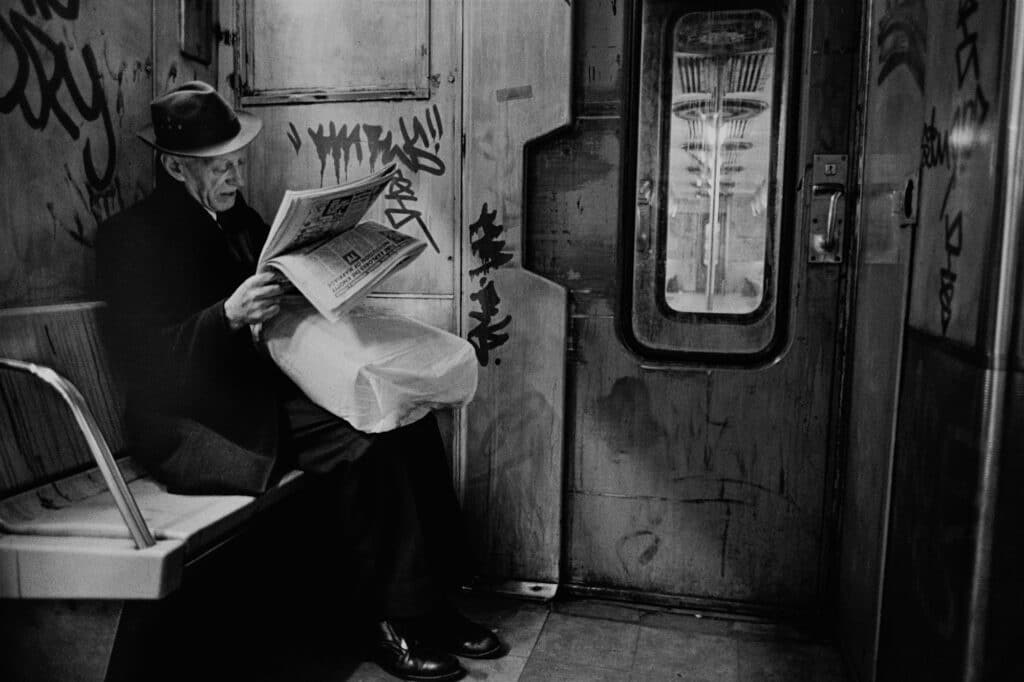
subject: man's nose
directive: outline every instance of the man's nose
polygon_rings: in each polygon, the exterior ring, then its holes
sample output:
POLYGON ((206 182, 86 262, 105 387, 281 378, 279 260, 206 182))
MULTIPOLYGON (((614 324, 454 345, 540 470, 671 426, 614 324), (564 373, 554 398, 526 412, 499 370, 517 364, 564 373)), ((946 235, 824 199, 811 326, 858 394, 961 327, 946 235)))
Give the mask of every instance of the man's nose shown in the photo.
POLYGON ((244 188, 245 182, 244 174, 241 168, 237 166, 232 166, 229 172, 228 181, 232 186, 239 188, 244 188))

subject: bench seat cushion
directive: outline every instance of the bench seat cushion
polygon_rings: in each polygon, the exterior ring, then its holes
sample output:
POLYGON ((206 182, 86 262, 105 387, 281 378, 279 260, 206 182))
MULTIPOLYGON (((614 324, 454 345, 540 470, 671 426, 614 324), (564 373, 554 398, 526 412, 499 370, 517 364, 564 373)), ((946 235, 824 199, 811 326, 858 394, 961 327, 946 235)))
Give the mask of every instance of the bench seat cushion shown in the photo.
POLYGON ((180 540, 160 540, 152 547, 140 550, 128 539, 92 537, 64 537, 21 535, 0 535, 0 598, 139 599, 160 599, 181 585, 185 559, 184 543, 180 540))
POLYGON ((184 564, 227 537, 252 516, 291 494, 302 484, 300 472, 291 472, 275 488, 258 498, 241 495, 180 495, 168 493, 162 485, 144 474, 128 457, 118 462, 133 495, 157 542, 156 547, 140 550, 135 548, 120 514, 99 472, 94 469, 21 493, 0 502, 0 596, 80 598, 160 598, 179 584, 184 564))

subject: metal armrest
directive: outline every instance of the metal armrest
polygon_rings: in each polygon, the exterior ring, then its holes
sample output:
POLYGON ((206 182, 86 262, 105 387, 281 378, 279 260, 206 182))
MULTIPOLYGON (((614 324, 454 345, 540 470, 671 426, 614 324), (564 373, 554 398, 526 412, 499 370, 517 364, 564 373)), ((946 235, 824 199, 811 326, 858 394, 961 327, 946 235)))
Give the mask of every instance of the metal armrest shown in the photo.
POLYGON ((51 368, 24 361, 0 358, 0 368, 10 369, 27 373, 35 377, 57 392, 70 409, 120 513, 137 548, 153 547, 155 540, 132 495, 102 433, 88 408, 82 395, 74 385, 51 368))

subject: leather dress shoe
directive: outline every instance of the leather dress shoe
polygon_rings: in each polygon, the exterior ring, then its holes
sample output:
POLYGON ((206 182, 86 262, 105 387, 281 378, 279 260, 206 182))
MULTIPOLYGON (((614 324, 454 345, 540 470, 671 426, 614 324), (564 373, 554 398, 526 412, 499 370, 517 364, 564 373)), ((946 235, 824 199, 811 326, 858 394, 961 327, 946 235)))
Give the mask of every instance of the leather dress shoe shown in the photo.
POLYGON ((417 643, 411 643, 397 631, 394 625, 388 621, 382 621, 375 624, 372 654, 373 660, 390 674, 405 680, 440 682, 460 679, 467 673, 454 656, 417 643))
POLYGON ((409 630, 410 635, 418 642, 461 657, 480 659, 501 658, 509 651, 493 631, 470 620, 453 608, 445 608, 438 612, 416 619, 409 630))

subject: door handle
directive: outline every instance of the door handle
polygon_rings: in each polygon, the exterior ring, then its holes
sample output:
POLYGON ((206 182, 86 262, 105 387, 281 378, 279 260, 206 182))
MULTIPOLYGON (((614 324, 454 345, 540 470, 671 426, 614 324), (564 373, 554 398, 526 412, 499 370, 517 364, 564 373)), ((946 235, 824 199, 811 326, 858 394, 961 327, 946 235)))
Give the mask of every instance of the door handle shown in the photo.
POLYGON ((813 158, 810 209, 810 225, 808 231, 808 261, 812 263, 837 263, 842 261, 843 231, 847 174, 847 154, 815 154, 813 158))
POLYGON ((639 185, 637 193, 635 226, 637 251, 642 253, 648 251, 650 244, 651 199, 653 194, 653 183, 650 178, 645 178, 639 185))
POLYGON ((835 263, 841 260, 842 211, 840 209, 840 200, 845 206, 845 185, 840 183, 827 182, 812 185, 810 245, 809 261, 835 263))

